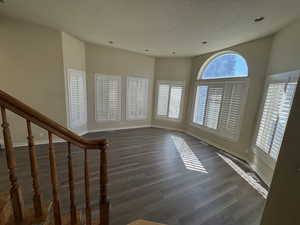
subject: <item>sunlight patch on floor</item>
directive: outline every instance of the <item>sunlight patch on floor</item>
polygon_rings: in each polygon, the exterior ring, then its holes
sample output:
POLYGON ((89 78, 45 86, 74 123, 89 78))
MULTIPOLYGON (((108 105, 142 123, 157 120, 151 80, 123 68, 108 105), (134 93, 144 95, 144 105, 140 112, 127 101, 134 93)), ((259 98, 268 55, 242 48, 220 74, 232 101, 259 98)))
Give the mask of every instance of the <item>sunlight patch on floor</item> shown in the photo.
POLYGON ((245 180, 260 194, 262 195, 262 197, 266 199, 268 195, 268 191, 260 184, 251 176, 249 175, 243 170, 235 163, 232 160, 225 156, 218 153, 219 156, 232 168, 245 180))
POLYGON ((207 171, 198 158, 184 140, 183 138, 176 136, 171 136, 171 137, 180 156, 186 168, 186 169, 204 173, 208 173, 207 171))

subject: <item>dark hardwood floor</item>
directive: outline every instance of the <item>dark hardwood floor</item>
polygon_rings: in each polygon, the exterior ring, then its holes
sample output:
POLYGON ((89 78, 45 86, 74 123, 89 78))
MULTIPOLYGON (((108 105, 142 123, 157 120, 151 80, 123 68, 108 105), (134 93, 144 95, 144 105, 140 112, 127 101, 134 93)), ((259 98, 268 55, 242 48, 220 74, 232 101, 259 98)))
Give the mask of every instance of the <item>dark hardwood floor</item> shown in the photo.
MULTIPOLYGON (((96 133, 90 134, 86 137, 93 138, 103 136, 108 138, 111 143, 108 156, 109 174, 109 183, 108 187, 111 204, 111 225, 124 225, 136 219, 143 219, 173 225, 259 225, 265 202, 264 198, 228 165, 218 155, 215 148, 205 144, 190 136, 177 132, 154 128, 143 128, 137 129, 96 133)), ((60 185, 60 197, 64 213, 68 208, 69 203, 67 160, 66 156, 67 144, 58 142, 55 146, 60 185)), ((24 147, 16 149, 19 182, 22 187, 25 203, 31 206, 32 192, 28 153, 24 147)), ((51 188, 50 184, 47 145, 39 145, 37 149, 41 190, 44 199, 51 199, 51 188)), ((89 154, 89 163, 91 179, 93 215, 98 217, 99 169, 99 159, 98 152, 92 150, 89 154)), ((84 208, 83 161, 83 152, 73 146, 73 159, 75 171, 76 193, 77 204, 78 208, 84 208)), ((9 187, 4 153, 0 153, 0 192, 8 191, 9 187)))

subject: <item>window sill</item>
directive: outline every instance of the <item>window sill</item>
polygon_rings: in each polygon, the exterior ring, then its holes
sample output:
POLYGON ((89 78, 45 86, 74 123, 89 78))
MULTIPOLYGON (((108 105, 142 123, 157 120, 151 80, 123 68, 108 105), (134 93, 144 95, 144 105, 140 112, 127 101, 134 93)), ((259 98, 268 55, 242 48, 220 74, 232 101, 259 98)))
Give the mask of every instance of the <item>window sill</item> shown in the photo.
POLYGON ((180 119, 174 119, 166 117, 161 117, 157 116, 156 118, 155 116, 155 120, 161 120, 173 122, 178 123, 183 121, 180 119))

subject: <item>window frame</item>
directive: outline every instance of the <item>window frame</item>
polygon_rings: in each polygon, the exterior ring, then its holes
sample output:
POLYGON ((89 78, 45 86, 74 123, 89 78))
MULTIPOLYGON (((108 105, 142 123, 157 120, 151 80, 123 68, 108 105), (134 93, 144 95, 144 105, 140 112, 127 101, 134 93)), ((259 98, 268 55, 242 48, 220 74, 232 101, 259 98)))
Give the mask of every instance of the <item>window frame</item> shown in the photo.
POLYGON ((118 75, 110 75, 98 73, 95 73, 94 76, 95 86, 94 87, 94 97, 95 95, 94 102, 95 100, 94 105, 95 121, 98 122, 104 123, 109 122, 119 122, 122 120, 123 110, 123 102, 122 98, 123 86, 123 81, 122 76, 118 75), (97 96, 97 79, 100 77, 105 77, 112 78, 112 77, 120 81, 120 115, 118 120, 102 120, 98 118, 97 111, 97 106, 99 98, 99 96, 97 96))
POLYGON ((164 120, 176 122, 180 122, 182 121, 183 107, 184 103, 185 87, 185 81, 175 81, 161 80, 157 80, 156 85, 156 91, 155 110, 155 119, 158 120, 164 120), (169 112, 170 104, 170 100, 171 88, 174 87, 182 87, 182 92, 180 104, 179 116, 178 119, 174 118, 171 118, 168 116, 169 112), (167 110, 167 114, 166 116, 164 116, 158 115, 158 104, 159 90, 159 86, 162 84, 169 85, 168 102, 167 110))
POLYGON ((235 51, 229 50, 225 51, 222 51, 215 54, 208 58, 202 65, 198 72, 197 77, 197 81, 203 80, 201 81, 214 80, 219 80, 226 79, 224 80, 233 79, 244 79, 249 77, 249 69, 247 61, 245 57, 241 54, 235 51), (247 66, 248 72, 247 76, 241 77, 229 77, 211 78, 207 78, 209 79, 202 78, 204 72, 207 67, 212 61, 218 57, 227 54, 235 54, 241 57, 245 60, 247 66))
POLYGON ((256 143, 260 125, 260 122, 262 118, 264 108, 267 95, 269 86, 272 83, 280 83, 295 82, 299 82, 300 74, 300 70, 296 70, 296 71, 287 72, 278 74, 269 75, 266 80, 264 86, 263 93, 260 104, 259 105, 259 110, 257 115, 255 129, 254 134, 252 140, 252 149, 253 151, 259 158, 261 160, 273 169, 275 169, 277 159, 272 158, 270 154, 265 152, 265 151, 257 146, 256 143))
POLYGON ((126 99, 125 103, 126 113, 125 117, 126 121, 137 121, 135 122, 142 121, 147 121, 149 118, 149 106, 148 108, 149 99, 150 93, 149 95, 150 87, 150 79, 146 77, 138 76, 127 76, 126 79, 126 95, 125 99, 126 99), (145 92, 146 94, 147 103, 145 105, 145 117, 143 118, 130 118, 129 113, 128 101, 129 97, 128 86, 131 79, 142 79, 147 81, 147 92, 145 92))
MULTIPOLYGON (((237 142, 239 140, 242 123, 246 106, 247 99, 249 86, 249 78, 245 77, 241 77, 243 78, 222 78, 222 82, 220 79, 214 80, 216 79, 201 80, 197 80, 194 85, 193 92, 193 101, 194 103, 191 111, 190 120, 189 124, 193 127, 197 128, 204 131, 233 142, 237 142), (196 106, 197 88, 199 86, 206 86, 213 85, 217 87, 224 87, 225 92, 225 88, 226 84, 236 84, 234 83, 238 84, 240 83, 245 85, 244 95, 241 99, 241 103, 240 118, 241 121, 238 134, 235 138, 231 138, 221 133, 219 129, 219 125, 220 117, 222 112, 224 93, 223 91, 223 94, 221 104, 221 108, 219 114, 217 129, 210 128, 204 125, 199 124, 195 122, 194 123, 194 118, 196 106)), ((206 110, 205 113, 206 115, 206 110)))
POLYGON ((67 117, 67 124, 68 128, 74 132, 78 133, 77 130, 84 126, 87 126, 88 119, 87 116, 88 113, 87 108, 87 91, 86 76, 86 72, 82 70, 72 69, 73 68, 68 68, 65 73, 65 86, 66 90, 65 94, 66 98, 67 105, 66 103, 67 117), (71 83, 70 85, 71 80, 70 77, 72 72, 79 73, 80 73, 83 79, 83 90, 84 94, 83 98, 84 102, 84 118, 81 122, 80 120, 80 124, 76 124, 76 126, 73 125, 71 119, 71 98, 70 91, 71 83))

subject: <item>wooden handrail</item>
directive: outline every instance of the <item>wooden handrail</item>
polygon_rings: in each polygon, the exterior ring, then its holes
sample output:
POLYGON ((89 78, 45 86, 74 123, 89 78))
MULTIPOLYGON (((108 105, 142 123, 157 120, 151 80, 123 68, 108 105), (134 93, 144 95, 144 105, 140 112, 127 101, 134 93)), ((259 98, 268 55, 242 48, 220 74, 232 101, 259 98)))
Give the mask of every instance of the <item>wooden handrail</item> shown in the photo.
POLYGON ((73 144, 82 148, 89 149, 99 149, 104 146, 108 144, 105 139, 90 140, 83 138, 72 132, 56 122, 25 104, 1 90, 0 91, 0 105, 9 110, 13 112, 43 128, 55 135, 73 144))
POLYGON ((107 150, 108 144, 105 139, 91 140, 86 139, 79 136, 37 111, 15 98, 0 90, 0 103, 3 132, 9 178, 11 185, 10 192, 15 221, 20 224, 24 222, 25 216, 23 197, 18 183, 16 171, 16 162, 9 124, 7 118, 6 111, 8 110, 20 116, 26 120, 28 137, 27 135, 31 170, 33 192, 33 201, 35 217, 39 219, 44 215, 44 211, 42 203, 42 197, 40 192, 38 174, 38 166, 31 124, 31 122, 48 131, 48 151, 50 166, 50 172, 52 191, 54 225, 62 225, 63 219, 61 214, 59 192, 59 180, 57 174, 55 151, 53 143, 53 134, 66 141, 68 145, 68 158, 69 180, 70 202, 70 221, 72 225, 76 225, 78 222, 75 200, 75 189, 73 168, 72 159, 71 144, 72 144, 84 149, 84 164, 85 198, 86 208, 85 213, 87 225, 95 224, 92 221, 92 215, 90 189, 90 181, 88 164, 88 149, 94 149, 99 150, 100 160, 99 182, 100 186, 100 197, 99 201, 100 217, 99 225, 109 225, 109 209, 110 205, 107 190, 108 179, 107 164, 107 150))

